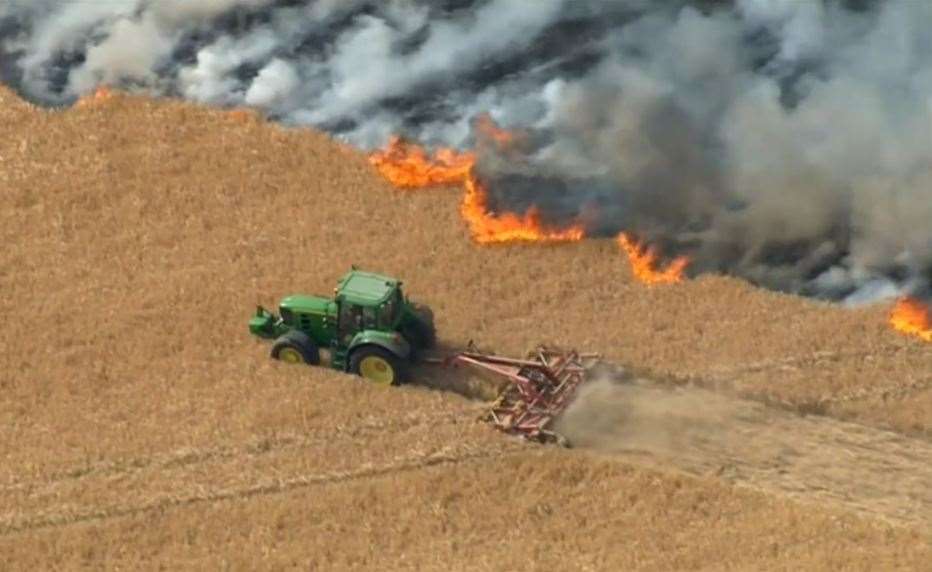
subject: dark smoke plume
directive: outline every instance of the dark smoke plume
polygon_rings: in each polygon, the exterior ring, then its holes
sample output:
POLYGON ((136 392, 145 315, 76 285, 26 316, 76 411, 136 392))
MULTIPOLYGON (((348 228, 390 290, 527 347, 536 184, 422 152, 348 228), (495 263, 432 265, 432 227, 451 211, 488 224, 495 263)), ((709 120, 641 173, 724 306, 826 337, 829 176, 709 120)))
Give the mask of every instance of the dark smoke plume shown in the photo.
POLYGON ((486 111, 505 128, 522 130, 528 137, 520 157, 484 155, 480 166, 499 208, 520 209, 536 202, 550 218, 584 220, 593 234, 633 231, 675 253, 694 256, 694 270, 737 274, 766 287, 856 303, 930 288, 932 276, 932 84, 932 3, 913 0, 734 0, 444 0, 202 0, 8 0, 0 4, 0 78, 37 103, 65 106, 102 83, 149 93, 179 96, 213 105, 251 105, 286 124, 315 126, 366 149, 380 146, 396 133, 429 145, 473 146, 472 120, 486 111))

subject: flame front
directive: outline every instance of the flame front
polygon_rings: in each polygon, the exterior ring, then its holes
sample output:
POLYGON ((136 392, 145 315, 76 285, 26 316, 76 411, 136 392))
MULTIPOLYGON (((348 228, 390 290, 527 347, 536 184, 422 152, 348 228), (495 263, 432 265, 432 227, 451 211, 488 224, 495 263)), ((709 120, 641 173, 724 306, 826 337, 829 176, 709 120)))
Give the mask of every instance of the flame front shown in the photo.
MULTIPOLYGON (((475 174, 476 154, 471 152, 460 152, 450 149, 440 149, 431 157, 423 147, 393 137, 386 147, 370 156, 370 161, 387 180, 397 188, 416 189, 460 184, 464 186, 465 192, 460 208, 461 216, 465 219, 474 240, 481 244, 513 242, 563 242, 578 241, 584 238, 584 229, 577 225, 561 229, 547 227, 541 219, 539 211, 533 207, 522 215, 511 213, 492 214, 489 207, 487 190, 475 174)), ((482 127, 500 143, 510 142, 505 133, 490 123, 482 127)))
POLYGON ((490 214, 488 207, 488 195, 484 186, 471 172, 465 183, 466 192, 460 207, 460 213, 469 226, 473 239, 482 244, 513 242, 573 242, 582 240, 585 234, 583 227, 576 225, 563 229, 547 228, 541 220, 539 210, 533 206, 522 216, 515 213, 503 213, 497 216, 490 214))
POLYGON ((897 301, 890 314, 890 324, 897 331, 910 335, 916 336, 928 342, 932 342, 932 318, 930 318, 930 307, 914 298, 906 297, 897 301))
POLYGON ((681 256, 676 258, 663 270, 658 269, 660 256, 655 249, 643 246, 626 233, 620 233, 617 238, 618 244, 627 255, 633 273, 638 280, 649 285, 678 283, 684 280, 684 271, 690 262, 689 258, 681 256))
POLYGON ((393 137, 383 150, 373 153, 370 157, 370 161, 391 184, 398 188, 415 189, 460 184, 470 176, 477 157, 472 153, 459 153, 450 149, 440 149, 431 158, 423 147, 404 141, 398 137, 393 137))

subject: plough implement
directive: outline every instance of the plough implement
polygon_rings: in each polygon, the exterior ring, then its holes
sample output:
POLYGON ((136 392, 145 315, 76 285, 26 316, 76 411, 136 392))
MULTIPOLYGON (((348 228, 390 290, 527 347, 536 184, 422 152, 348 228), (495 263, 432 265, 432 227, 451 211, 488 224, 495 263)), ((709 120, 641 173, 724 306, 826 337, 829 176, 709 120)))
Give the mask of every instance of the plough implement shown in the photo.
POLYGON ((599 354, 582 354, 575 351, 541 346, 530 352, 525 359, 514 359, 480 352, 471 341, 466 350, 440 360, 429 360, 450 367, 465 366, 483 373, 491 374, 507 382, 495 401, 481 419, 490 423, 501 431, 530 440, 544 443, 555 442, 564 446, 568 444, 563 437, 550 429, 551 423, 570 403, 577 389, 587 378, 589 371, 601 359, 599 354))

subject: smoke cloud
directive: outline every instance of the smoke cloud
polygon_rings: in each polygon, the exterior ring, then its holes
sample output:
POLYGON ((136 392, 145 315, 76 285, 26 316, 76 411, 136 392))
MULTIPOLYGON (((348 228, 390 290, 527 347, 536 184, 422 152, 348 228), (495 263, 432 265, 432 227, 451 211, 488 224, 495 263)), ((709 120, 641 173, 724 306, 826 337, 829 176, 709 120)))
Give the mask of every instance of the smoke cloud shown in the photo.
POLYGON ((522 210, 534 202, 555 222, 584 221, 593 235, 632 231, 674 253, 693 256, 693 272, 728 272, 774 289, 856 303, 929 289, 932 278, 932 51, 932 4, 910 0, 832 0, 805 2, 794 0, 571 1, 567 0, 291 0, 110 0, 106 2, 55 0, 10 0, 0 4, 0 78, 35 102, 65 106, 101 84, 185 98, 212 105, 251 105, 284 124, 314 126, 367 150, 383 145, 394 133, 431 145, 471 148, 475 143, 473 120, 485 112, 505 128, 522 131, 524 146, 503 156, 486 150, 479 164, 499 209, 522 210))

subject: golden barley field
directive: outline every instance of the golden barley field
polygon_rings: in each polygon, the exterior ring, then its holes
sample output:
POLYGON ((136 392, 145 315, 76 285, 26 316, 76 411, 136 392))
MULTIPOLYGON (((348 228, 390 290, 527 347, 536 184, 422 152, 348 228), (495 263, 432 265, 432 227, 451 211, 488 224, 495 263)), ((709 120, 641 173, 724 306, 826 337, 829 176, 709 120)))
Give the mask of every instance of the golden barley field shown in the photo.
POLYGON ((385 570, 923 570, 932 562, 932 346, 889 330, 886 305, 853 310, 764 291, 732 278, 713 276, 650 288, 636 282, 613 240, 589 240, 576 244, 482 247, 472 243, 458 213, 459 188, 397 192, 379 177, 363 155, 313 131, 285 129, 246 111, 234 112, 118 94, 55 112, 31 107, 6 89, 0 93, 0 570, 74 569, 385 570), (502 354, 519 354, 541 342, 588 349, 666 387, 664 394, 627 393, 592 385, 565 421, 580 445, 570 450, 519 443, 475 421, 484 403, 450 390, 446 371, 425 366, 410 385, 384 390, 334 371, 281 365, 268 359, 268 345, 250 337, 245 324, 256 306, 295 292, 327 294, 350 265, 402 277, 409 294, 433 307, 443 347, 458 348, 471 339, 502 354))

